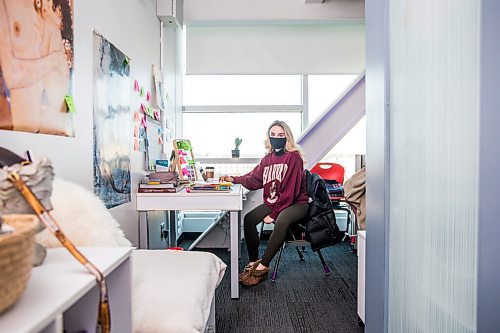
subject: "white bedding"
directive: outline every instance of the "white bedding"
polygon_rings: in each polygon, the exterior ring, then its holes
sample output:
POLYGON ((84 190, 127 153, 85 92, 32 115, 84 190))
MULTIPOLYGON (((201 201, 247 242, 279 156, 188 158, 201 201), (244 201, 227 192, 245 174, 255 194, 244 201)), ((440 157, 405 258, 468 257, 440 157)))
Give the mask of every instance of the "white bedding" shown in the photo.
POLYGON ((132 257, 132 293, 133 333, 166 333, 203 332, 209 316, 211 304, 215 291, 225 272, 226 266, 218 257, 210 253, 161 250, 135 250, 132 257))

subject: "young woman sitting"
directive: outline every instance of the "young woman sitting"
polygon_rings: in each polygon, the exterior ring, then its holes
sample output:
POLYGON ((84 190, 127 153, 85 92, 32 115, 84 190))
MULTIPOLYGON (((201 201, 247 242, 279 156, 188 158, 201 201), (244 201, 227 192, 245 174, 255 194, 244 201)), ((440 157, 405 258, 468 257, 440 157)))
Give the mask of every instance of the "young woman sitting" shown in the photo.
POLYGON ((267 153, 253 170, 244 176, 221 176, 220 181, 230 181, 242 185, 251 191, 263 188, 263 203, 244 216, 244 235, 249 257, 249 263, 239 277, 240 282, 248 286, 256 285, 267 278, 269 270, 269 264, 285 240, 289 226, 304 219, 308 210, 308 197, 306 191, 306 182, 304 170, 304 163, 300 148, 296 143, 289 126, 284 121, 274 121, 268 128, 265 143, 267 153), (270 237, 263 257, 259 259, 258 249, 260 240, 256 226, 262 221, 267 224, 274 223, 274 229, 270 237))

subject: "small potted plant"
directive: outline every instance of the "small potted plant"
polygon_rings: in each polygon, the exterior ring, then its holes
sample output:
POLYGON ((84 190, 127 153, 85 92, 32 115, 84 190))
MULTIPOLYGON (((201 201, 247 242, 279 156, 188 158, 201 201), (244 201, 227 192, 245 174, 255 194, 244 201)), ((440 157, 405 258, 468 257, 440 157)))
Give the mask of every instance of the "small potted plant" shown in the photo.
POLYGON ((232 158, 239 158, 240 154, 239 148, 240 144, 241 146, 242 140, 241 138, 235 138, 235 149, 232 150, 232 158))

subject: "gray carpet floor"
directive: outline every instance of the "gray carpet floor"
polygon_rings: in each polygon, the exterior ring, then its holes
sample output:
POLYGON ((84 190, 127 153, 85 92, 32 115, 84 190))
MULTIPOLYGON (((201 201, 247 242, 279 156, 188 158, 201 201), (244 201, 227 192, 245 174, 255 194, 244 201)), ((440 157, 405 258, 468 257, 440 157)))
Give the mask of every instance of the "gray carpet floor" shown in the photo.
MULTIPOLYGON (((237 301, 230 298, 229 263, 229 252, 222 249, 213 249, 209 251, 220 257, 228 266, 224 279, 216 290, 216 329, 218 333, 233 332, 288 332, 292 333, 349 332, 363 332, 363 328, 358 327, 357 306, 356 302, 357 294, 357 255, 350 252, 350 244, 342 243, 322 250, 323 255, 331 270, 331 274, 325 277, 319 257, 308 248, 304 254, 306 261, 300 261, 298 255, 293 247, 286 248, 280 264, 277 280, 273 283, 270 279, 258 285, 251 287, 240 286, 240 297, 237 301)), ((239 271, 241 271, 247 262, 246 249, 243 245, 239 271)), ((265 248, 266 241, 261 241, 261 255, 265 248)), ((273 261, 270 267, 275 267, 273 261)))

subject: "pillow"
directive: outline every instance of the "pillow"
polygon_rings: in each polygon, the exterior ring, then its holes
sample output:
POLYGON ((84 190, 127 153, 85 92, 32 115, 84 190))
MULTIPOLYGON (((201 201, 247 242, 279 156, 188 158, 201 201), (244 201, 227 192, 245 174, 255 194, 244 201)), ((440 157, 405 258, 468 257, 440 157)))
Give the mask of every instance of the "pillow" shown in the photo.
MULTIPOLYGON (((77 246, 83 246, 126 247, 131 246, 130 241, 126 239, 123 232, 120 228, 119 224, 112 216, 100 199, 90 191, 79 185, 61 179, 56 177, 53 182, 53 192, 51 198, 53 209, 50 213, 69 239, 77 246)), ((36 236, 37 242, 46 247, 59 247, 63 246, 59 242, 47 229, 36 236)))

